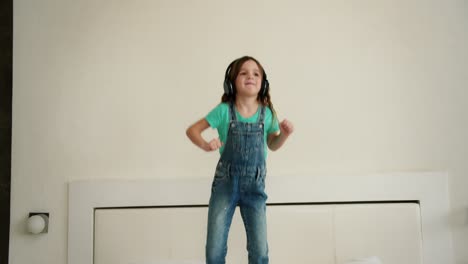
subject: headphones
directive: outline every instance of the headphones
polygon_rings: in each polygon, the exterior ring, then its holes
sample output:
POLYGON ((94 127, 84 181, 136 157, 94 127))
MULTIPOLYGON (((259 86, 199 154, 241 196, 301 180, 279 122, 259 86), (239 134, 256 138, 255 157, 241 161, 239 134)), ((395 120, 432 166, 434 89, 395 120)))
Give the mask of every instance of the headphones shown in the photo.
MULTIPOLYGON (((224 93, 228 96, 233 96, 234 94, 234 90, 235 86, 231 81, 229 75, 232 69, 232 66, 240 59, 237 59, 230 63, 227 69, 226 70, 224 84, 224 93)), ((267 93, 269 89, 269 81, 267 80, 267 76, 264 70, 263 71, 263 75, 261 87, 259 94, 263 98, 267 93)))

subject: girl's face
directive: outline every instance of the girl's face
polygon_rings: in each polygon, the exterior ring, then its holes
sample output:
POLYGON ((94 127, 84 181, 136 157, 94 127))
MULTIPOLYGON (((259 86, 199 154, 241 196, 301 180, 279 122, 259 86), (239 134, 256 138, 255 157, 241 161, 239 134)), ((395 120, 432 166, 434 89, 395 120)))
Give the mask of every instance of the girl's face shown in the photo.
POLYGON ((257 97, 260 90, 262 79, 262 73, 257 64, 257 63, 251 60, 248 60, 242 65, 235 81, 235 84, 238 96, 253 97, 257 97))

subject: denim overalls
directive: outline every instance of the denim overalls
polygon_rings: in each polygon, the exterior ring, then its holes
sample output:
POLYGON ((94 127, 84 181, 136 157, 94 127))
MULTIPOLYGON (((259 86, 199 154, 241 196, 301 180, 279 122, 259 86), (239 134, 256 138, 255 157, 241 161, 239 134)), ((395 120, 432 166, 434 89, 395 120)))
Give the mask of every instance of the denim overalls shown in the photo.
POLYGON ((206 264, 224 264, 227 251, 227 242, 228 234, 235 208, 239 205, 246 232, 249 264, 264 264, 269 262, 268 253, 266 219, 266 202, 267 196, 264 191, 266 174, 264 144, 264 125, 265 107, 260 105, 261 111, 256 123, 249 123, 237 121, 233 104, 230 104, 230 125, 224 150, 217 165, 212 187, 208 216, 208 226, 206 250, 206 264))

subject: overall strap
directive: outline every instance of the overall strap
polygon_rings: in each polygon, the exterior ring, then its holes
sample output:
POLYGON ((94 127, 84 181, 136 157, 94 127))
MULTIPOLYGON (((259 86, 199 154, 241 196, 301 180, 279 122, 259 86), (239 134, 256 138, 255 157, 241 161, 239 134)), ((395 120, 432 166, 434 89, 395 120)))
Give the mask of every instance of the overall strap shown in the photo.
POLYGON ((229 105, 230 121, 230 122, 234 121, 237 121, 237 119, 235 111, 233 102, 230 102, 229 105))
POLYGON ((261 111, 258 117, 258 118, 257 122, 260 123, 264 123, 265 115, 265 106, 262 105, 261 107, 261 111))

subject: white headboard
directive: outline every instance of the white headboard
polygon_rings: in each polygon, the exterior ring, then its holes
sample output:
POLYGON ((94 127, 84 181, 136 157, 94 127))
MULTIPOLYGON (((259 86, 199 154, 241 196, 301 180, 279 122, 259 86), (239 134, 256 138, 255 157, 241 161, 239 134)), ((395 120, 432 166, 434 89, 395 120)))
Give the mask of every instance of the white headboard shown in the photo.
MULTIPOLYGON (((363 202, 402 201, 419 201, 421 212, 421 219, 423 242, 423 260, 425 264, 453 263, 451 235, 448 220, 449 213, 448 190, 448 174, 443 172, 425 172, 423 173, 408 173, 365 175, 297 177, 268 177, 267 184, 268 202, 276 204, 281 203, 308 203, 363 202)), ((182 180, 106 180, 70 182, 69 187, 69 207, 68 264, 93 264, 94 234, 94 215, 95 208, 197 205, 206 205, 209 198, 211 183, 211 179, 192 179, 182 180)))

